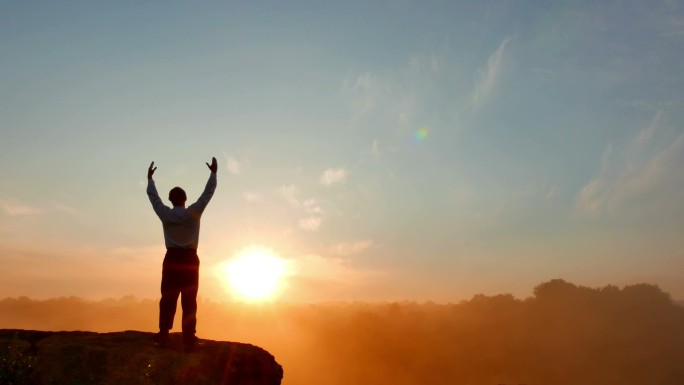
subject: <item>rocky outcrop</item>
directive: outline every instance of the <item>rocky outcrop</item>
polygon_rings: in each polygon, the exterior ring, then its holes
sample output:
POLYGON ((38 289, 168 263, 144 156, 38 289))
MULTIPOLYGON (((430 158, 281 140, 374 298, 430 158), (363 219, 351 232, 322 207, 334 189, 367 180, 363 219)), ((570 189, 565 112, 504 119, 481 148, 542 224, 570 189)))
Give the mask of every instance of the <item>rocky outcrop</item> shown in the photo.
POLYGON ((128 331, 111 333, 75 332, 53 332, 22 330, 0 330, 0 384, 34 384, 38 385, 57 384, 184 384, 277 385, 281 383, 283 369, 267 351, 253 345, 231 342, 202 340, 202 345, 193 353, 184 353, 181 335, 175 333, 171 334, 171 339, 165 350, 154 346, 151 333, 128 331))

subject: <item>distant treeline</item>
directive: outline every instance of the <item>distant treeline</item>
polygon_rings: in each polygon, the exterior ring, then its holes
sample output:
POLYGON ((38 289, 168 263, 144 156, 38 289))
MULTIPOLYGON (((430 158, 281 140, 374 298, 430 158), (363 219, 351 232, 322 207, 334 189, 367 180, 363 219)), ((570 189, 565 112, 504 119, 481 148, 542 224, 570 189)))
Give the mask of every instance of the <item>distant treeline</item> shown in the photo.
MULTIPOLYGON (((532 297, 520 301, 511 295, 477 296, 457 304, 413 303, 349 303, 294 305, 283 304, 265 305, 228 304, 205 301, 199 304, 199 337, 246 342, 265 347, 285 369, 284 385, 325 384, 413 384, 486 385, 509 384, 550 385, 667 385, 684 384, 684 308, 673 302, 669 295, 654 285, 641 284, 624 287, 586 288, 557 279, 536 286, 532 297)), ((38 301, 23 297, 0 300, 0 328, 112 331, 130 329, 155 331, 158 301, 127 297, 92 302, 73 297, 38 301)))

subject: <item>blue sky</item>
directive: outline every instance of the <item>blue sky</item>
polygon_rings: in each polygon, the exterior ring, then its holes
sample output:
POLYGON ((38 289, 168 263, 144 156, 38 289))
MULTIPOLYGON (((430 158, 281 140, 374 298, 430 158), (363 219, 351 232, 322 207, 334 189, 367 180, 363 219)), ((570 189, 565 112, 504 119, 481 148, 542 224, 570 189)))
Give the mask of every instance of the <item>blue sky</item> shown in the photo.
POLYGON ((220 166, 218 191, 203 218, 200 246, 203 296, 225 298, 212 268, 251 244, 266 247, 292 263, 293 272, 282 300, 458 300, 479 293, 511 292, 524 297, 540 282, 557 277, 588 285, 653 282, 683 298, 684 176, 683 79, 680 67, 684 50, 684 4, 679 1, 572 2, 494 1, 398 2, 168 3, 13 2, 0 5, 0 176, 0 257, 2 295, 156 296, 163 246, 161 229, 144 192, 146 168, 153 159, 159 168, 155 177, 161 195, 177 184, 198 197, 209 174, 204 163, 216 155, 220 166))

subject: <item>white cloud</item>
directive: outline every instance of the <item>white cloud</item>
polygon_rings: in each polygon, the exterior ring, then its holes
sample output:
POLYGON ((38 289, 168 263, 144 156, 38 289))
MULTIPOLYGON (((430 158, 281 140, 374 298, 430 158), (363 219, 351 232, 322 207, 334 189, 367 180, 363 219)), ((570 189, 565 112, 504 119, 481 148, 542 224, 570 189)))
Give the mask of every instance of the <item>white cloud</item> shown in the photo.
POLYGON ((373 141, 371 148, 371 152, 375 158, 379 158, 380 154, 379 143, 377 139, 373 141))
POLYGON ((308 213, 315 214, 321 214, 324 212, 323 211, 319 205, 317 200, 312 198, 309 198, 302 202, 302 204, 304 208, 308 213))
POLYGON ((255 203, 260 201, 261 200, 261 196, 258 194, 246 191, 242 193, 242 196, 245 201, 251 203, 255 203))
POLYGON ((326 186, 329 186, 333 184, 339 183, 343 183, 346 179, 347 175, 347 171, 342 168, 335 169, 331 168, 326 170, 323 174, 320 179, 320 183, 326 186))
POLYGON ((39 208, 22 203, 12 198, 0 198, 0 209, 10 216, 14 216, 33 215, 41 213, 43 210, 39 208))
POLYGON ((241 167, 239 162, 233 158, 229 157, 227 161, 227 167, 230 173, 233 174, 240 174, 241 170, 241 167))
MULTIPOLYGON (((320 205, 320 202, 314 198, 310 198, 304 199, 300 198, 300 191, 298 187, 292 184, 290 185, 284 185, 278 190, 280 195, 295 209, 303 209, 306 213, 314 215, 320 215, 324 212, 320 205)), ((310 229, 315 226, 317 228, 312 222, 303 220, 306 224, 302 228, 310 229)), ((300 226, 302 223, 300 220, 300 226)))
POLYGON ((647 127, 636 135, 632 141, 621 150, 615 151, 610 144, 603 154, 600 172, 585 185, 579 192, 576 203, 576 213, 583 216, 595 217, 603 213, 613 213, 631 203, 633 207, 648 209, 649 204, 668 204, 680 206, 684 187, 684 168, 680 165, 684 164, 684 134, 658 142, 655 137, 667 135, 662 129, 662 114, 659 110, 647 127))
POLYGON ((345 242, 339 243, 335 245, 331 248, 331 252, 337 255, 343 256, 347 256, 357 254, 364 251, 372 246, 374 242, 371 240, 361 240, 363 241, 349 242, 345 242))
POLYGON ((505 49, 511 38, 507 37, 502 42, 494 53, 489 58, 487 62, 486 68, 478 70, 475 86, 471 97, 471 101, 474 106, 479 106, 487 100, 495 87, 501 75, 503 67, 503 60, 505 49))
POLYGON ((285 185, 280 187, 279 192, 285 199, 289 203, 294 207, 300 207, 301 205, 298 198, 299 194, 299 190, 297 186, 291 184, 289 185, 285 185))
POLYGON ((304 218, 299 221, 299 226, 303 229, 307 231, 314 231, 318 230, 322 223, 322 219, 318 217, 306 217, 308 218, 304 218))

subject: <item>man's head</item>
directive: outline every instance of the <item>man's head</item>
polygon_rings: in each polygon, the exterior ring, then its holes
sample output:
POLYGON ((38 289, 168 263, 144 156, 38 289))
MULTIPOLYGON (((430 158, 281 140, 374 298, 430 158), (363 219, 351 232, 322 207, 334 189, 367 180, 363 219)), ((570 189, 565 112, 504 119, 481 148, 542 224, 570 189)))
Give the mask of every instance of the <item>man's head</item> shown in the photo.
POLYGON ((184 206, 187 198, 185 192, 182 188, 178 187, 175 187, 169 191, 169 199, 175 207, 176 206, 184 206))

